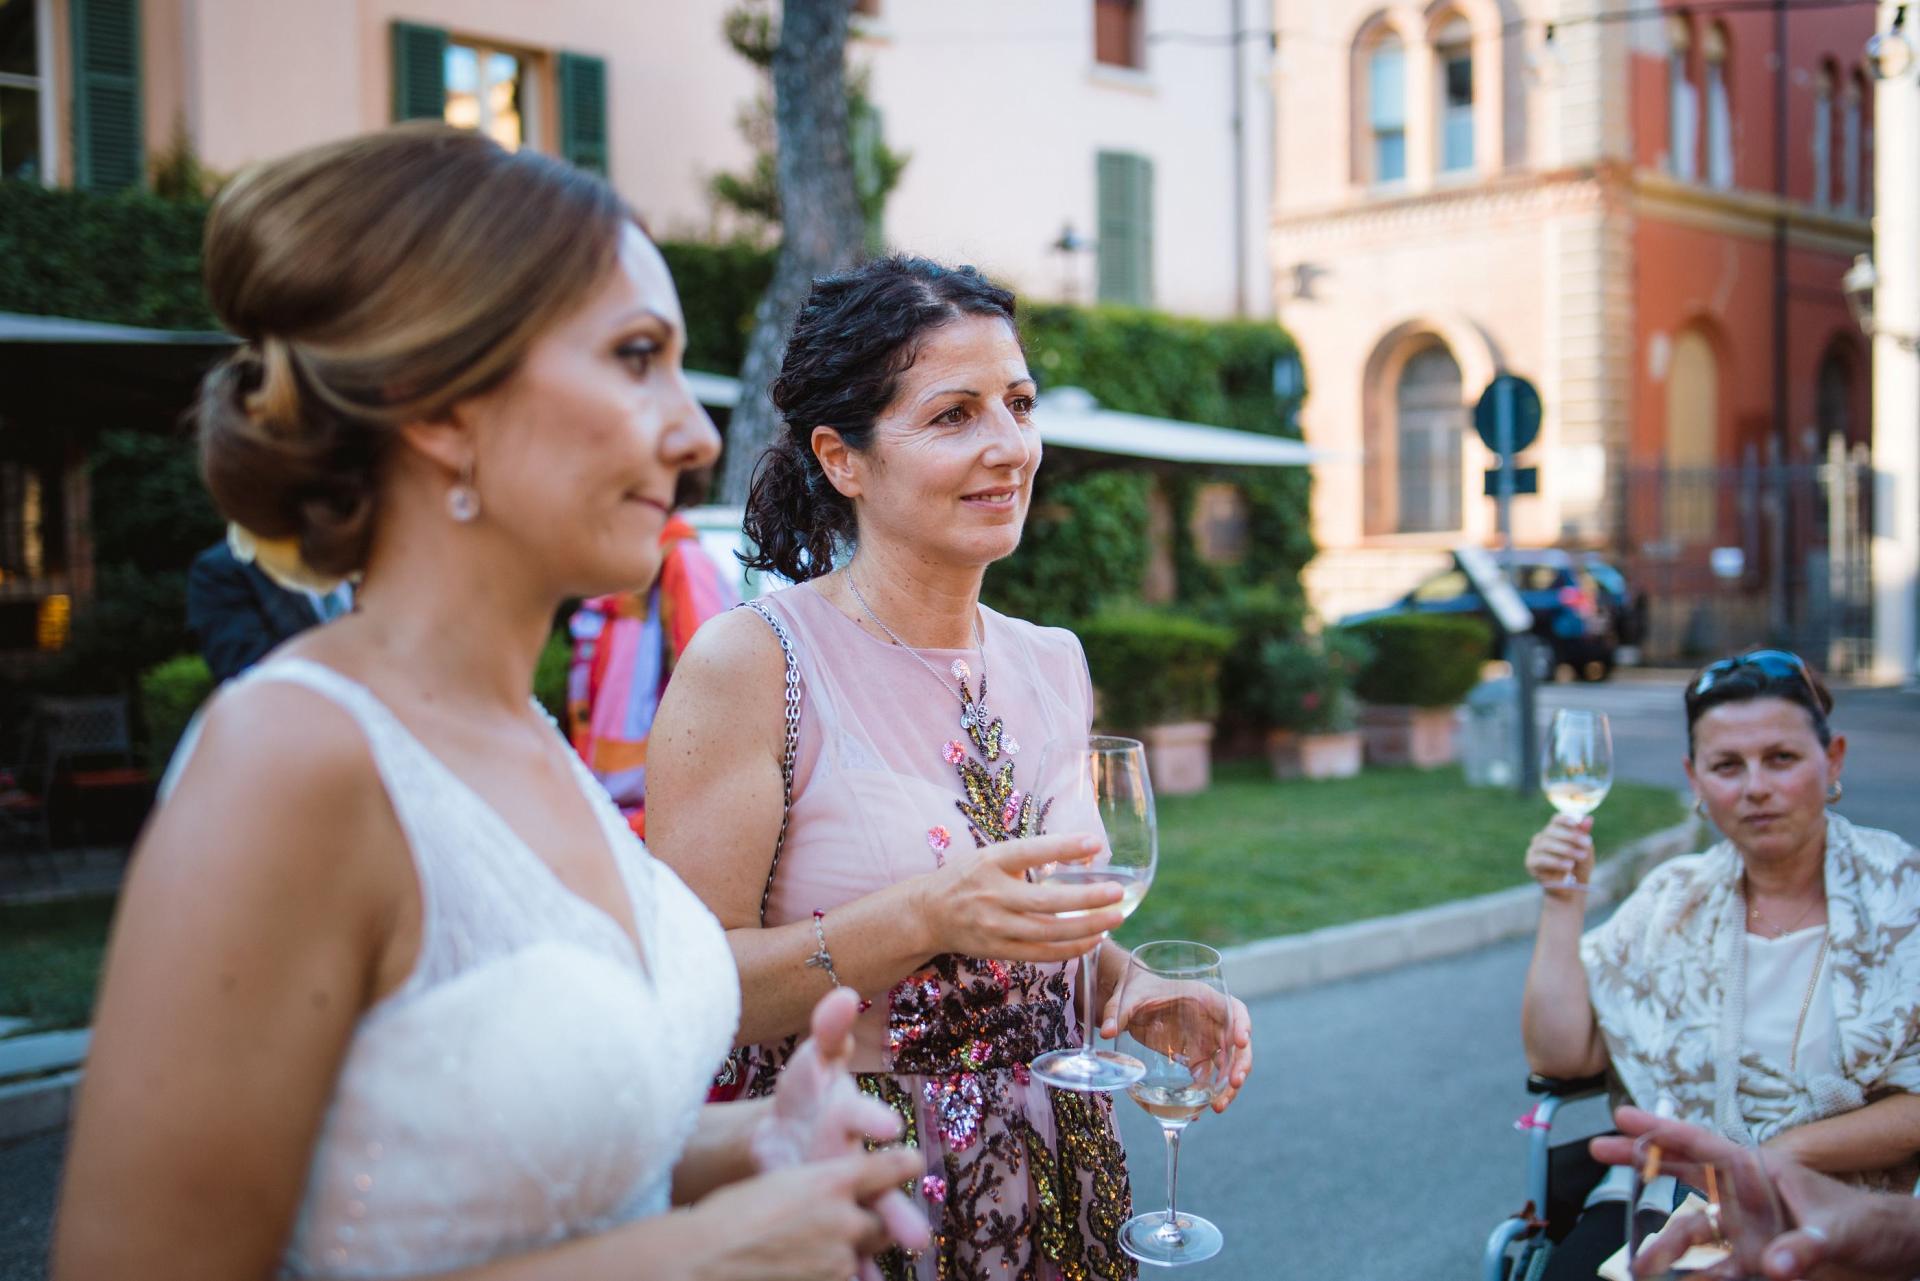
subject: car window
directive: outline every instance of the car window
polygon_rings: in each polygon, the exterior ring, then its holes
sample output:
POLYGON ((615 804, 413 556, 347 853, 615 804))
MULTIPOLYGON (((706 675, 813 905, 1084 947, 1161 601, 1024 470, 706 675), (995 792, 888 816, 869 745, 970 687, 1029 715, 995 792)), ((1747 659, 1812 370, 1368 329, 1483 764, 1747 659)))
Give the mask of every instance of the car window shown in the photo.
POLYGON ((1624 597, 1627 591, 1625 578, 1616 568, 1603 562, 1595 561, 1587 561, 1585 568, 1598 583, 1608 592, 1614 595, 1624 597))
POLYGON ((1559 567, 1540 564, 1522 564, 1511 567, 1510 573, 1517 589, 1522 592, 1539 592, 1555 590, 1564 584, 1564 573, 1559 567))
POLYGON ((1467 574, 1458 570, 1451 570, 1440 574, 1419 585, 1412 594, 1415 601, 1425 603, 1454 599, 1471 593, 1471 587, 1467 574))

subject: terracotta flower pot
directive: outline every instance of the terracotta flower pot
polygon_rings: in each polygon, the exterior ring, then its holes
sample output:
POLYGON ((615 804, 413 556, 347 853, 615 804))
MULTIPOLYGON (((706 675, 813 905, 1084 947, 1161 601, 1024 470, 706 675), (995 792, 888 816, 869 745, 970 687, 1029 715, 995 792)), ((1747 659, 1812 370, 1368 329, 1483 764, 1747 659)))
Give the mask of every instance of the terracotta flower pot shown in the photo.
POLYGON ((1451 706, 1432 708, 1411 706, 1366 704, 1362 709, 1361 722, 1367 762, 1379 765, 1410 765, 1420 768, 1433 768, 1453 763, 1457 756, 1455 738, 1455 709, 1451 706))
POLYGON ((1303 734, 1298 737, 1297 749, 1300 774, 1309 779, 1349 778, 1357 775, 1362 768, 1364 739, 1359 730, 1314 734, 1303 734))
POLYGON ((1153 790, 1160 795, 1187 795, 1205 791, 1211 782, 1211 744, 1215 727, 1209 722, 1198 721, 1150 727, 1140 732, 1146 749, 1153 790))
POLYGON ((1269 729, 1265 736, 1265 749, 1274 779, 1295 779, 1301 776, 1302 768, 1299 743, 1301 737, 1296 731, 1288 729, 1269 729))

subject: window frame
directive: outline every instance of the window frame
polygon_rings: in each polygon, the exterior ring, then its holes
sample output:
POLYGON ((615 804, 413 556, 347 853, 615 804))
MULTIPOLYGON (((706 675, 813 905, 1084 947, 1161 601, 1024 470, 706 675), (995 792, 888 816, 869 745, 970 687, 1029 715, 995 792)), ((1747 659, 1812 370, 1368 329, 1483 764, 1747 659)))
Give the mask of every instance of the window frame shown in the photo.
POLYGON ((1865 193, 1869 185, 1865 167, 1865 93, 1857 75, 1850 75, 1842 92, 1841 130, 1842 134, 1840 195, 1836 206, 1841 212, 1858 215, 1866 211, 1865 193))
POLYGON ((1835 122, 1834 99, 1837 78, 1831 64, 1821 67, 1815 81, 1811 137, 1812 151, 1812 181, 1811 202, 1817 209, 1826 210, 1834 205, 1833 135, 1835 122))
MULTIPOLYGON (((515 59, 519 69, 521 139, 517 148, 545 154, 551 150, 545 144, 545 107, 541 87, 545 66, 544 56, 537 51, 465 36, 449 31, 446 37, 446 57, 450 58, 455 48, 470 50, 475 54, 477 73, 475 99, 479 109, 479 118, 473 129, 482 136, 493 138, 487 128, 491 115, 486 91, 494 82, 486 79, 487 61, 493 55, 502 55, 515 59)), ((450 125, 454 122, 446 119, 446 103, 451 102, 452 86, 443 68, 443 103, 441 120, 450 125)))
POLYGON ((1431 41, 1435 73, 1435 172, 1439 175, 1452 177, 1473 172, 1477 167, 1479 147, 1477 123, 1479 86, 1476 66, 1474 33, 1465 16, 1455 13, 1443 17, 1431 41), (1451 102, 1449 76, 1452 66, 1463 61, 1467 70, 1468 93, 1464 104, 1457 106, 1451 102), (1466 148, 1463 160, 1450 155, 1451 125, 1457 116, 1464 116, 1466 131, 1466 148))
POLYGON ((1668 22, 1667 97, 1668 125, 1668 170, 1677 180, 1695 182, 1699 176, 1701 116, 1699 87, 1694 84, 1692 70, 1693 43, 1690 29, 1684 16, 1676 14, 1668 22))
POLYGON ((58 150, 58 135, 54 77, 53 0, 31 0, 34 28, 35 74, 31 76, 0 72, 0 87, 28 91, 35 94, 38 150, 38 182, 44 186, 57 186, 58 150))
POLYGON ((1093 65, 1098 69, 1143 75, 1147 71, 1146 0, 1091 0, 1093 11, 1093 65), (1129 46, 1125 61, 1112 61, 1102 55, 1102 10, 1126 12, 1126 42, 1129 46))
POLYGON ((1410 135, 1407 93, 1409 63, 1408 54, 1409 43, 1393 28, 1383 28, 1363 46, 1362 60, 1365 86, 1362 120, 1366 142, 1364 174, 1368 185, 1381 187, 1400 186, 1408 183, 1411 166, 1408 144, 1410 135), (1396 127, 1384 129, 1378 115, 1381 78, 1376 71, 1380 58, 1390 53, 1398 60, 1398 117, 1396 127), (1382 162, 1381 142, 1388 136, 1397 136, 1399 172, 1391 176, 1386 176, 1382 162))
POLYGON ((1736 186, 1737 158, 1734 151, 1729 66, 1731 61, 1729 37, 1723 24, 1716 23, 1709 29, 1704 51, 1704 82, 1705 176, 1708 185, 1719 190, 1729 190, 1736 186))

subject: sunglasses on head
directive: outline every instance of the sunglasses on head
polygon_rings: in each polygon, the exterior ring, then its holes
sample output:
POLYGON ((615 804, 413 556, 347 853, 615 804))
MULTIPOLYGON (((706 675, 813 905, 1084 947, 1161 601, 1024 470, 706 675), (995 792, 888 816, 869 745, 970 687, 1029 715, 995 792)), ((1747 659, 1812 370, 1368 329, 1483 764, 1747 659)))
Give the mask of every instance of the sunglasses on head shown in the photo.
POLYGON ((1762 649, 1714 662, 1702 670, 1692 686, 1691 695, 1696 698, 1706 695, 1718 684, 1743 668, 1755 668, 1771 680, 1799 680, 1817 705, 1820 699, 1810 671, 1803 659, 1791 652, 1777 649, 1762 649))

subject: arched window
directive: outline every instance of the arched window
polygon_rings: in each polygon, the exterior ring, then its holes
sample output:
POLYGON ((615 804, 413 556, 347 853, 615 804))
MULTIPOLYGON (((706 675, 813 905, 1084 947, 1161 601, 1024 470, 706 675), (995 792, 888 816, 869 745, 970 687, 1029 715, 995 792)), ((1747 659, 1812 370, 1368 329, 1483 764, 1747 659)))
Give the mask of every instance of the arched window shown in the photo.
POLYGON ((1431 346, 1412 356, 1402 369, 1396 390, 1397 531, 1404 533, 1455 531, 1462 525, 1462 444, 1466 420, 1460 369, 1445 346, 1431 346))
POLYGON ((1675 177, 1691 182, 1698 176, 1697 149, 1699 128, 1697 97, 1690 70, 1691 36, 1687 20, 1684 16, 1676 15, 1668 21, 1668 40, 1669 166, 1675 177))
POLYGON ((1667 538, 1682 542, 1710 541, 1716 528, 1717 490, 1712 470, 1717 462, 1719 434, 1718 361, 1709 340, 1695 329, 1682 332, 1674 342, 1667 386, 1665 528, 1667 538))
POLYGON ((1850 444, 1865 433, 1856 433, 1854 407, 1854 366, 1845 347, 1837 342, 1822 359, 1816 380, 1817 418, 1821 449, 1825 448, 1827 441, 1836 436, 1850 444))
POLYGON ((1444 21, 1434 33, 1435 78, 1439 94, 1438 104, 1440 153, 1438 169, 1445 174, 1472 170, 1475 160, 1473 45, 1471 28, 1463 18, 1453 16, 1444 21))
POLYGON ((1863 173, 1863 93, 1858 78, 1849 77, 1842 96, 1842 135, 1839 208, 1847 213, 1857 213, 1862 211, 1861 194, 1866 186, 1863 173))
POLYGON ((1812 182, 1811 199, 1816 208, 1825 209, 1832 204, 1833 100, 1836 76, 1830 66, 1821 70, 1815 84, 1811 138, 1812 160, 1812 182))
POLYGON ((1728 45, 1725 27, 1716 24, 1709 31, 1705 49, 1706 82, 1707 178, 1710 185, 1723 190, 1734 186, 1734 159, 1729 95, 1727 75, 1728 45))
POLYGON ((1367 116, 1370 151, 1369 180, 1374 183, 1393 183, 1405 180, 1407 169, 1406 127, 1406 62, 1404 45, 1397 35, 1388 32, 1375 43, 1367 55, 1367 116))

